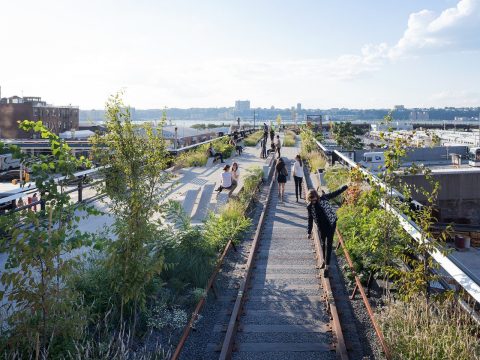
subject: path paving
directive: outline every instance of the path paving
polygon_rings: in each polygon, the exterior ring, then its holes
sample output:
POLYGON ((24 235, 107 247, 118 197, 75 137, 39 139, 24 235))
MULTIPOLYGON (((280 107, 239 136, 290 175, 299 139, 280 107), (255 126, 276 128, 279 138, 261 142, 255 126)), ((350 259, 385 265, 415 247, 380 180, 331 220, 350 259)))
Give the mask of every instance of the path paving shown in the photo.
MULTIPOLYGON (((320 288, 313 244, 306 236, 307 214, 304 201, 296 202, 293 177, 289 167, 289 178, 285 187, 285 202, 280 202, 277 195, 278 185, 274 186, 271 202, 267 211, 268 216, 264 225, 256 257, 254 276, 245 306, 245 313, 241 320, 242 331, 238 333, 236 339, 237 351, 234 355, 233 359, 285 359, 289 358, 300 359, 335 359, 335 353, 330 351, 331 335, 328 331, 329 318, 321 301, 322 290, 320 288)), ((294 156, 299 152, 298 148, 282 148, 282 155, 288 164, 294 160, 294 156)))
MULTIPOLYGON (((289 176, 285 189, 285 200, 282 204, 278 198, 278 184, 274 185, 273 191, 254 264, 254 275, 251 282, 237 334, 233 359, 335 359, 335 352, 330 349, 332 338, 328 325, 329 319, 321 298, 322 294, 316 264, 313 243, 306 237, 307 213, 304 201, 296 202, 290 163, 299 151, 298 147, 282 149, 282 156, 288 164, 289 176)), ((182 354, 182 359, 211 359, 218 358, 219 345, 223 340, 225 326, 229 320, 229 313, 233 304, 229 299, 235 298, 238 284, 245 270, 243 266, 252 240, 248 235, 238 252, 231 254, 239 261, 235 264, 227 263, 222 272, 230 271, 230 279, 224 277, 223 285, 217 283, 218 300, 207 307, 205 315, 209 313, 215 320, 210 323, 210 318, 198 324, 198 331, 193 334, 182 354)), ((264 195, 258 207, 262 207, 264 195)), ((259 214, 256 212, 253 219, 257 219, 259 214)))

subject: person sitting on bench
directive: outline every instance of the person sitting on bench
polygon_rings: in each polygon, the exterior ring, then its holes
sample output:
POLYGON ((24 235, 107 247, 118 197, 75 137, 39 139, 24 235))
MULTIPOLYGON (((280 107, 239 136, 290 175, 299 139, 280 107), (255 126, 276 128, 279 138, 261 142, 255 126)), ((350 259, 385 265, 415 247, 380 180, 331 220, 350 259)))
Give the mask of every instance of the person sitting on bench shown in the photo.
POLYGON ((224 189, 232 189, 234 185, 233 183, 232 174, 230 171, 230 165, 227 164, 223 169, 225 171, 220 175, 222 176, 221 181, 221 185, 215 190, 219 193, 224 189))
POLYGON ((222 153, 218 152, 218 153, 214 150, 213 146, 210 142, 209 148, 207 150, 208 157, 213 157, 215 162, 218 158, 221 160, 221 163, 224 163, 223 157, 222 153))
POLYGON ((239 157, 242 154, 244 146, 243 138, 241 137, 240 137, 236 140, 235 144, 235 148, 239 157))

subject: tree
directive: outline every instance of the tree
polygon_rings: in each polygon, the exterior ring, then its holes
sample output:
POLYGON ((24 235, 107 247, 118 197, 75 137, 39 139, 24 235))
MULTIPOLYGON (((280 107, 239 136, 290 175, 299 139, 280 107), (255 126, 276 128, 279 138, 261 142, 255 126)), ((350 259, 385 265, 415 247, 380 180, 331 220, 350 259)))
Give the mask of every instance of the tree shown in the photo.
MULTIPOLYGON (((434 179, 430 170, 424 166, 413 165, 403 170, 403 174, 423 174, 428 184, 428 188, 410 186, 403 181, 399 172, 404 157, 413 140, 413 134, 406 137, 396 137, 390 144, 389 148, 384 152, 385 158, 385 169, 381 175, 387 185, 383 202, 394 208, 398 209, 409 216, 420 227, 420 237, 417 241, 410 238, 407 244, 400 254, 400 258, 405 262, 410 269, 406 271, 395 266, 387 266, 387 271, 396 278, 400 293, 405 300, 410 300, 420 294, 424 295, 428 302, 430 292, 429 286, 431 282, 437 281, 439 276, 432 270, 438 269, 438 265, 429 254, 434 251, 439 251, 446 255, 448 251, 440 244, 445 242, 450 230, 449 226, 445 231, 435 235, 432 231, 432 226, 438 221, 435 217, 435 208, 440 188, 439 182, 434 179), (405 199, 411 200, 414 192, 422 195, 425 199, 422 209, 412 211, 409 202, 400 202, 393 194, 393 187, 399 188, 405 199)), ((384 117, 385 124, 390 125, 393 120, 391 113, 384 117)), ((381 134, 381 138, 385 139, 385 134, 381 134)))
POLYGON ((282 122, 282 118, 280 114, 278 116, 277 114, 276 121, 276 122, 279 128, 279 132, 280 131, 280 127, 282 122))
POLYGON ((82 310, 77 301, 78 295, 66 286, 66 280, 71 271, 79 262, 79 255, 71 252, 84 246, 91 246, 93 239, 91 235, 79 233, 77 224, 81 218, 97 213, 93 208, 83 205, 74 205, 64 188, 77 168, 90 165, 83 157, 77 159, 70 150, 69 146, 46 128, 41 121, 35 122, 26 120, 20 123, 21 130, 39 132, 42 139, 48 139, 52 155, 33 155, 21 154, 19 148, 11 148, 15 156, 21 158, 25 165, 31 169, 31 177, 41 195, 41 208, 38 212, 29 210, 11 213, 0 217, 0 252, 7 254, 5 269, 1 276, 1 281, 6 290, 1 295, 14 305, 8 318, 9 330, 7 346, 31 354, 36 352, 36 357, 46 358, 49 351, 56 346, 67 347, 67 344, 58 345, 62 341, 71 341, 79 336, 85 321, 82 310), (58 176, 64 176, 66 180, 58 181, 58 176))
POLYGON ((333 129, 332 127, 333 134, 337 144, 348 150, 360 149, 364 146, 361 140, 358 136, 357 138, 357 133, 354 128, 351 122, 338 122, 333 124, 333 129))
POLYGON ((113 294, 119 297, 120 317, 121 325, 125 319, 125 306, 129 308, 133 332, 135 331, 139 309, 144 308, 146 300, 146 289, 155 277, 159 275, 164 267, 164 248, 170 234, 161 224, 161 214, 165 211, 162 203, 166 190, 164 186, 170 177, 165 171, 169 160, 169 156, 161 129, 165 121, 165 113, 161 125, 155 128, 150 125, 137 126, 132 123, 129 108, 123 104, 120 93, 109 99, 106 105, 106 134, 94 138, 94 153, 99 162, 108 167, 105 173, 106 180, 99 190, 107 193, 109 201, 108 205, 115 218, 113 226, 114 237, 106 242, 106 265, 117 280, 112 286, 113 294))

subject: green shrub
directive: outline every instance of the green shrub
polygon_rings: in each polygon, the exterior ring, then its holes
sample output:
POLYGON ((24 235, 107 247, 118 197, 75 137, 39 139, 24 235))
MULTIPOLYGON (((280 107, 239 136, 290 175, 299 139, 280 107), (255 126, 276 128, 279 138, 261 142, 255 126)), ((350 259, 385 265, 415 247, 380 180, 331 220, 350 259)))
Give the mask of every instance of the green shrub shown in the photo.
POLYGON ((478 340, 480 333, 478 325, 474 324, 467 314, 458 307, 455 302, 447 301, 442 303, 438 302, 427 304, 425 299, 419 298, 408 303, 398 302, 392 303, 382 309, 378 316, 387 345, 392 353, 392 359, 480 359, 480 344, 478 340))
POLYGON ((178 168, 190 167, 199 166, 205 166, 207 162, 208 158, 206 151, 190 150, 192 151, 185 152, 178 155, 175 161, 175 166, 178 168))
POLYGON ((263 170, 257 166, 246 169, 247 175, 243 179, 243 188, 241 193, 240 198, 243 203, 248 203, 255 194, 260 182, 263 177, 263 170))
POLYGON ((300 155, 309 164, 311 172, 315 172, 319 169, 325 168, 326 160, 318 150, 318 147, 316 142, 317 138, 322 138, 322 134, 314 132, 310 129, 306 127, 302 129, 300 134, 302 142, 301 145, 301 151, 300 155))
POLYGON ((203 235, 210 244, 218 251, 224 248, 224 247, 230 239, 235 242, 239 241, 243 232, 251 225, 251 220, 245 216, 245 205, 240 201, 234 200, 230 200, 218 215, 211 212, 208 216, 203 229, 203 235))
POLYGON ((201 230, 197 227, 188 226, 176 233, 177 240, 177 244, 166 252, 166 261, 169 265, 165 271, 163 278, 167 283, 171 283, 173 279, 189 286, 198 287, 204 287, 214 267, 217 253, 217 249, 202 235, 201 230))
POLYGON ((244 142, 246 146, 256 146, 263 136, 263 130, 259 130, 250 135, 245 138, 244 142))
MULTIPOLYGON (((235 149, 235 147, 228 142, 230 142, 230 138, 228 137, 224 137, 213 142, 213 148, 218 152, 222 153, 224 158, 228 158, 231 156, 235 149)), ((208 148, 208 146, 205 147, 205 153, 208 148)))
POLYGON ((339 208, 337 213, 338 217, 338 227, 343 237, 347 249, 354 264, 355 271, 364 283, 370 274, 382 273, 384 274, 387 267, 392 265, 396 255, 398 257, 405 246, 407 238, 397 219, 393 215, 377 205, 372 208, 372 200, 376 195, 372 192, 363 192, 356 203, 346 204, 339 208))
POLYGON ((308 153, 312 152, 317 151, 318 148, 315 139, 315 133, 310 129, 306 127, 304 127, 301 131, 300 135, 302 140, 301 151, 302 157, 306 158, 308 157, 308 153))
POLYGON ((291 147, 295 146, 296 140, 296 134, 292 131, 289 130, 285 133, 283 145, 287 147, 291 147))
MULTIPOLYGON (((205 166, 208 160, 207 149, 208 151, 209 144, 203 144, 189 151, 179 154, 175 160, 175 167, 179 168, 201 166, 205 166)), ((215 151, 223 154, 224 159, 229 158, 232 154, 234 150, 234 146, 229 144, 229 137, 223 137, 212 142, 213 147, 215 151)))
POLYGON ((307 153, 304 158, 304 160, 308 163, 310 167, 310 171, 314 173, 318 171, 318 169, 324 169, 326 165, 326 161, 325 159, 320 152, 316 151, 312 151, 314 152, 307 153))
POLYGON ((333 191, 336 190, 343 185, 348 182, 350 174, 348 169, 341 167, 329 167, 325 173, 325 180, 327 184, 329 191, 333 191))

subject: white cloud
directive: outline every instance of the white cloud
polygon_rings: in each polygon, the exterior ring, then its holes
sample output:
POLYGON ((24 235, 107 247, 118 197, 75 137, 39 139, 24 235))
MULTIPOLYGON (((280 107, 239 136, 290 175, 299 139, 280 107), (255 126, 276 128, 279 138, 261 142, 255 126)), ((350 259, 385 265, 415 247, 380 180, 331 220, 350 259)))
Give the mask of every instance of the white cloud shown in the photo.
POLYGON ((430 10, 423 10, 413 13, 409 17, 407 27, 403 35, 394 46, 383 43, 377 45, 368 44, 363 47, 360 55, 343 55, 329 62, 325 67, 330 70, 329 76, 341 80, 351 80, 379 70, 388 62, 401 58, 420 55, 426 52, 448 52, 466 50, 480 51, 480 0, 460 0, 456 6, 445 10, 438 14, 430 10))
POLYGON ((404 56, 416 55, 424 51, 436 52, 445 51, 472 50, 480 50, 480 0, 460 0, 456 6, 445 10, 438 14, 429 10, 424 10, 411 14, 408 21, 408 25, 401 39, 389 50, 389 57, 393 59, 404 56))
POLYGON ((471 91, 463 90, 456 91, 452 90, 445 90, 434 94, 430 96, 428 106, 447 106, 470 107, 474 107, 480 105, 480 93, 471 91))

